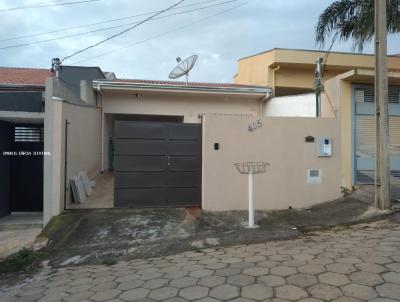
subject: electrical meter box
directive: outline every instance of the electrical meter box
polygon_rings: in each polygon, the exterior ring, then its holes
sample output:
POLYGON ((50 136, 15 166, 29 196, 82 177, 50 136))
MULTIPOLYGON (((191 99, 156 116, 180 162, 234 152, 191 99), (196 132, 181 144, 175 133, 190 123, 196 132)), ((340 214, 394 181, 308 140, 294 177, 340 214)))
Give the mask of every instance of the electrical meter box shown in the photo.
POLYGON ((331 157, 332 155, 332 138, 330 137, 318 137, 317 142, 317 153, 318 157, 331 157))

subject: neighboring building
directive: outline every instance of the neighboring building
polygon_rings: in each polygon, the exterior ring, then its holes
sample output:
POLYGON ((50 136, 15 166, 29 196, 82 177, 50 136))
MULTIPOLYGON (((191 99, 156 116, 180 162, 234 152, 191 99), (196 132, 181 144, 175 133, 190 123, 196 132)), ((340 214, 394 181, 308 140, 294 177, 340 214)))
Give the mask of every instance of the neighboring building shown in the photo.
MULTIPOLYGON (((341 126, 342 153, 343 159, 342 168, 343 172, 342 183, 344 187, 362 184, 370 184, 374 182, 375 159, 375 131, 374 108, 374 56, 362 54, 333 52, 329 53, 319 51, 284 49, 272 49, 272 50, 238 60, 238 72, 234 78, 236 83, 251 85, 263 85, 272 87, 276 96, 286 96, 313 92, 313 87, 315 76, 316 60, 323 57, 326 61, 323 82, 325 90, 322 95, 321 116, 326 117, 339 118, 341 126)), ((393 184, 399 183, 400 176, 400 56, 388 56, 389 82, 389 119, 391 150, 391 179, 393 184)), ((293 103, 287 102, 287 106, 280 104, 279 109, 283 116, 296 115, 293 103)), ((303 96, 299 96, 298 100, 302 107, 309 107, 310 99, 305 101, 303 96)), ((267 102, 265 110, 266 114, 274 111, 267 102)), ((273 98, 271 105, 277 106, 278 98, 273 98)))
POLYGON ((0 68, 0 180, 0 217, 7 215, 11 212, 30 212, 43 210, 43 154, 43 132, 44 110, 44 95, 46 77, 51 77, 51 70, 41 69, 17 68, 0 68), (12 155, 20 152, 26 152, 26 155, 12 155), (37 155, 32 154, 39 151, 37 155))
MULTIPOLYGON (((19 68, 0 67, 0 74, 0 195, 0 217, 15 212, 43 212, 43 200, 44 138, 48 129, 44 128, 45 112, 45 93, 46 79, 53 76, 51 69, 19 68)), ((96 67, 77 67, 64 66, 60 72, 60 81, 69 88, 68 98, 80 104, 86 104, 82 99, 93 99, 92 79, 105 79, 100 69, 96 67)))

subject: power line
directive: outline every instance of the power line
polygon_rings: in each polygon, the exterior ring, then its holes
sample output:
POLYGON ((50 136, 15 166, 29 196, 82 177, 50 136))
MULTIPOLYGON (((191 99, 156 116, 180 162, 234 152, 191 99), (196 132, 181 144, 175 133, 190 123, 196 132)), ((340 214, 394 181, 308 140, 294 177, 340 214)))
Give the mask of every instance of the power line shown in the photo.
POLYGON ((332 49, 335 42, 338 37, 338 33, 336 33, 332 39, 331 44, 327 52, 324 57, 322 64, 321 80, 323 78, 325 71, 326 64, 332 49))
POLYGON ((186 0, 180 0, 180 1, 157 13, 143 20, 137 24, 130 27, 118 33, 104 39, 98 42, 80 50, 73 53, 72 54, 65 57, 61 60, 61 63, 65 60, 85 51, 86 51, 97 46, 110 40, 127 32, 135 28, 161 14, 175 7, 185 1, 186 0))
POLYGON ((35 4, 19 6, 5 9, 0 9, 0 12, 4 12, 11 11, 27 9, 40 8, 48 7, 61 6, 70 5, 87 3, 92 2, 103 1, 101 0, 79 0, 81 1, 76 1, 59 3, 45 4, 46 2, 39 3, 35 4))
MULTIPOLYGON (((43 32, 32 34, 17 36, 12 37, 8 38, 0 39, 0 42, 23 39, 25 38, 34 37, 55 33, 88 27, 114 22, 141 17, 153 14, 159 12, 159 10, 155 11, 152 11, 145 13, 122 17, 120 18, 110 19, 103 21, 75 26, 63 28, 46 32, 43 32)), ((204 3, 208 3, 212 2, 221 1, 221 0, 205 0, 173 8, 172 10, 183 9, 181 8, 196 6, 204 3)))
POLYGON ((196 21, 173 29, 154 36, 143 40, 132 43, 130 43, 126 46, 113 50, 99 54, 100 55, 93 56, 89 58, 72 63, 69 65, 75 65, 89 61, 93 60, 100 57, 106 56, 113 53, 126 49, 139 45, 144 43, 167 35, 173 32, 175 32, 186 28, 202 22, 220 15, 222 15, 231 11, 238 8, 248 4, 248 3, 253 0, 249 0, 249 1, 236 6, 230 8, 219 12, 215 14, 200 19, 196 21))
MULTIPOLYGON (((138 24, 141 22, 135 22, 129 23, 108 27, 78 33, 46 39, 37 41, 18 44, 9 45, 9 46, 0 47, 0 50, 23 47, 48 42, 69 38, 83 35, 97 32, 106 31, 112 29, 124 27, 138 24)), ((158 17, 151 20, 152 21, 167 18, 172 16, 179 15, 206 9, 213 7, 224 5, 230 3, 240 1, 238 0, 229 0, 227 1, 211 5, 193 9, 179 12, 158 17)))

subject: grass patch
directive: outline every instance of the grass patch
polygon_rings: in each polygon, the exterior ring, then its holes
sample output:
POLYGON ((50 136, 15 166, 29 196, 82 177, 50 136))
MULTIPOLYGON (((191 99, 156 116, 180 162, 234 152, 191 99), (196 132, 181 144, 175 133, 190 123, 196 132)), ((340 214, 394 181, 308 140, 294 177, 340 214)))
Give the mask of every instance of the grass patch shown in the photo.
POLYGON ((101 263, 104 265, 113 265, 117 264, 118 260, 117 262, 117 257, 113 256, 107 256, 106 258, 102 259, 101 263))
POLYGON ((190 250, 197 253, 202 253, 203 251, 203 249, 199 247, 193 246, 192 247, 191 245, 190 250))
POLYGON ((24 248, 17 252, 11 255, 7 258, 4 261, 0 262, 0 273, 3 274, 18 272, 31 272, 35 270, 38 266, 41 258, 41 254, 30 249, 24 248))

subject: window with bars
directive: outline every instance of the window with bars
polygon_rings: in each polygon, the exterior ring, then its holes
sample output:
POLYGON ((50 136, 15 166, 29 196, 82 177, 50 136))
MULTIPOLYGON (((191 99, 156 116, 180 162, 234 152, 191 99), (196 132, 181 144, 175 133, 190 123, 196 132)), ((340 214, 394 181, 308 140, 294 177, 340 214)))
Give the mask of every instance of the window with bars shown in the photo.
MULTIPOLYGON (((359 103, 367 102, 374 102, 375 98, 375 94, 374 89, 373 87, 367 87, 365 88, 357 88, 355 91, 355 101, 359 103)), ((400 87, 396 86, 391 86, 389 87, 388 96, 388 102, 391 103, 396 104, 400 104, 400 87)))
POLYGON ((14 141, 17 142, 43 142, 44 140, 44 131, 43 127, 25 126, 15 126, 14 129, 14 141))

